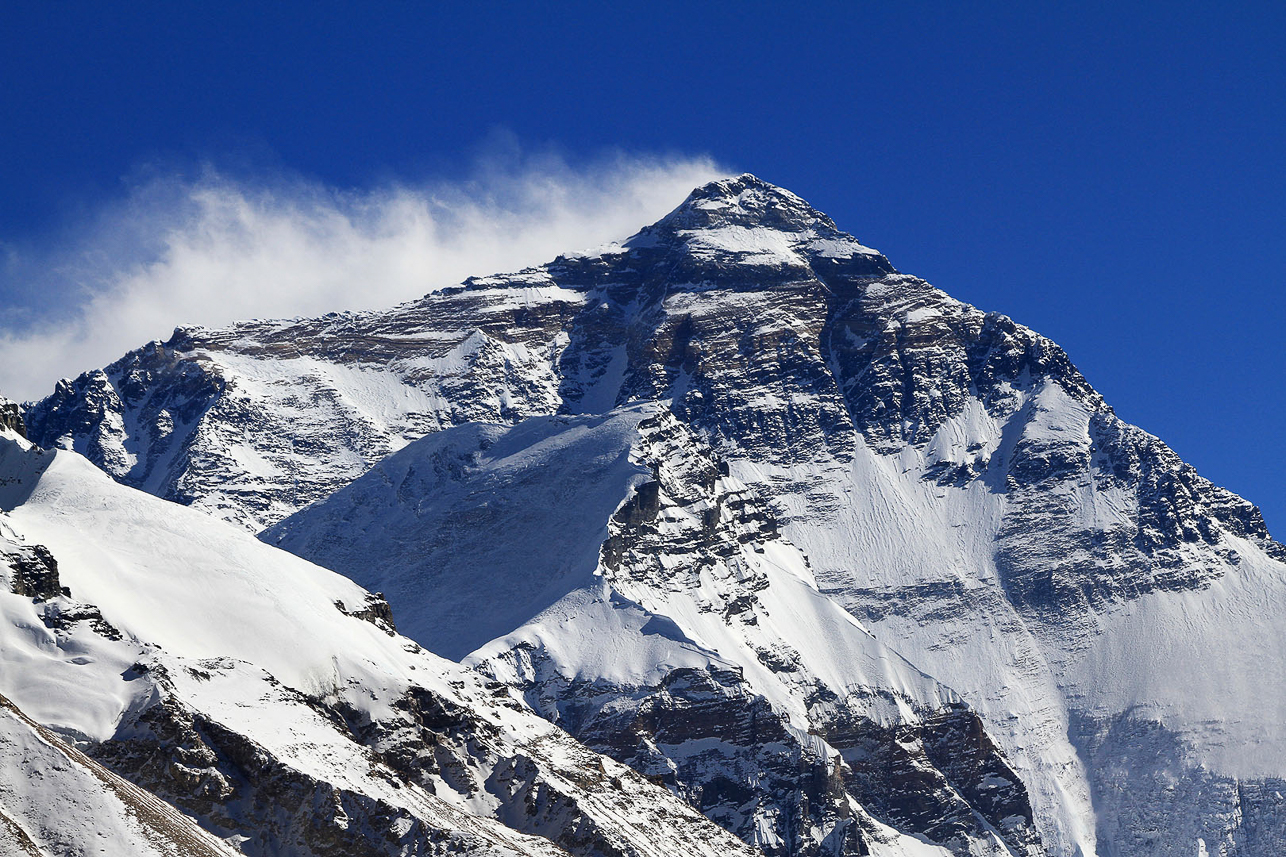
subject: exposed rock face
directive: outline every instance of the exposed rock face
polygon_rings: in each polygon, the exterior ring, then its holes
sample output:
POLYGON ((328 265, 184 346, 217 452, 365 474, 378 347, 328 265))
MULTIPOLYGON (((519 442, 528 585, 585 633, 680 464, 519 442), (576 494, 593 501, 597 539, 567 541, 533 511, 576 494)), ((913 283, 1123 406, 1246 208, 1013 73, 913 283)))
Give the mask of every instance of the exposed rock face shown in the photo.
POLYGON ((143 857, 234 857, 238 852, 153 795, 109 771, 56 734, 30 719, 10 700, 0 694, 0 851, 7 857, 41 857, 49 853, 66 854, 108 853, 143 857))
MULTIPOLYGON (((743 748, 752 763, 743 765, 739 782, 699 750, 694 773, 692 759, 665 759, 671 768, 688 768, 690 780, 678 782, 695 806, 749 840, 757 830, 746 822, 732 823, 751 801, 767 805, 754 824, 762 830, 764 815, 778 820, 780 846, 763 849, 771 855, 868 854, 872 846, 861 828, 861 815, 868 814, 899 831, 965 852, 984 847, 990 830, 999 831, 1013 853, 1034 853, 1039 846, 1025 789, 994 746, 977 717, 962 704, 930 705, 881 684, 837 686, 823 679, 814 653, 804 654, 788 636, 747 634, 756 659, 790 688, 808 711, 808 734, 825 740, 823 748, 803 740, 786 725, 770 727, 772 710, 760 697, 718 690, 736 685, 730 676, 673 674, 643 700, 627 728, 618 720, 629 707, 613 702, 609 718, 573 732, 592 746, 646 754, 632 763, 641 770, 658 768, 658 747, 696 747, 712 739, 743 748), (884 715, 884 701, 909 707, 915 714, 889 722, 884 715), (611 741, 621 732, 640 738, 634 746, 611 741), (798 803, 774 806, 757 792, 798 803), (796 747, 783 755, 763 752, 779 745, 796 747)), ((743 552, 763 553, 780 543, 775 520, 747 487, 721 477, 728 469, 669 414, 640 423, 639 461, 650 468, 657 481, 642 484, 610 522, 603 548, 602 575, 639 604, 657 603, 657 589, 691 591, 699 611, 721 612, 725 624, 754 627, 780 609, 763 595, 774 584, 771 572, 745 561, 743 552), (713 581, 719 598, 709 597, 713 581)))
POLYGON ((830 348, 853 420, 870 448, 888 456, 908 447, 924 452, 924 477, 944 486, 963 487, 979 481, 1008 494, 996 557, 1010 597, 1028 609, 1056 611, 1091 606, 1156 590, 1198 588, 1219 572, 1192 562, 1184 546, 1197 546, 1224 560, 1233 559, 1222 534, 1248 538, 1279 559, 1286 554, 1270 537, 1257 508, 1201 478, 1156 438, 1119 420, 1056 345, 1007 319, 962 305, 923 283, 908 279, 865 289, 840 306, 829 332, 830 348), (1131 493, 1133 509, 1116 522, 1085 521, 1077 489, 1092 480, 1095 493, 1131 493))
POLYGON ((342 601, 337 601, 335 605, 340 612, 369 622, 382 629, 391 636, 396 635, 396 627, 390 606, 382 593, 377 592, 369 594, 365 603, 358 609, 350 611, 342 601))
POLYGON ((20 436, 26 437, 26 430, 19 405, 0 396, 0 429, 6 429, 14 432, 20 436))
MULTIPOLYGON (((629 688, 634 704, 605 706, 591 713, 577 712, 584 720, 572 729, 578 738, 677 791, 712 819, 756 844, 768 855, 856 855, 876 852, 891 840, 884 826, 966 853, 991 846, 985 831, 997 829, 1013 853, 1040 853, 1025 788, 986 735, 979 718, 965 707, 930 713, 923 722, 889 727, 862 716, 831 720, 818 728, 823 743, 802 741, 761 697, 748 694, 739 675, 690 670, 671 672, 658 688, 629 688)), ((569 686, 560 695, 566 709, 575 709, 575 697, 595 695, 589 688, 569 686)))
POLYGON ((57 561, 46 546, 37 544, 16 544, 0 538, 0 574, 8 577, 8 592, 32 600, 32 608, 42 624, 54 634, 67 634, 83 624, 95 634, 108 640, 121 640, 122 634, 103 618, 101 611, 95 606, 74 600, 70 588, 61 585, 57 561))
POLYGON ((544 307, 554 318, 458 290, 409 306, 386 320, 370 315, 328 317, 308 332, 266 323, 251 334, 180 329, 167 343, 154 342, 103 369, 60 384, 54 394, 28 411, 28 420, 41 428, 32 437, 43 446, 75 448, 120 481, 167 499, 198 506, 255 531, 326 495, 362 473, 373 462, 413 438, 446 426, 472 421, 502 421, 558 409, 557 382, 548 365, 557 346, 546 341, 568 310, 563 306, 544 307), (262 367, 281 360, 286 373, 260 377, 242 374, 237 366, 262 367), (433 328, 453 316, 474 326, 441 335, 433 328), (301 389, 291 375, 309 379, 301 389))
POLYGON ((0 561, 8 565, 10 570, 10 590, 18 595, 38 600, 47 600, 65 594, 60 584, 57 563, 48 549, 41 545, 13 545, 0 554, 0 561))
MULTIPOLYGON (((548 771, 548 759, 524 754, 509 757, 496 750, 506 742, 502 730, 461 704, 422 688, 413 688, 396 704, 403 718, 376 722, 350 708, 299 694, 269 682, 278 708, 297 709, 296 717, 318 717, 368 750, 365 758, 373 774, 410 793, 421 791, 421 805, 399 805, 343 783, 336 770, 327 778, 306 772, 247 737, 180 702, 162 668, 137 667, 158 678, 162 698, 122 725, 117 737, 95 748, 100 761, 177 805, 223 836, 238 836, 242 852, 252 855, 381 855, 410 853, 436 855, 483 852, 498 848, 536 854, 580 854, 624 857, 648 853, 647 847, 631 841, 598 813, 583 810, 583 789, 598 785, 621 793, 629 790, 624 784, 609 785, 611 775, 586 752, 575 788, 548 771), (433 797, 445 783, 504 801, 503 821, 532 836, 527 842, 433 797), (541 842, 542 833, 567 850, 541 842), (489 780, 479 776, 489 768, 494 772, 489 780)), ((215 681, 234 665, 207 661, 187 668, 202 681, 215 681)))
MULTIPOLYGON (((794 195, 746 175, 701 187, 672 214, 627 241, 512 275, 477 278, 386 312, 242 324, 220 331, 185 329, 61 387, 25 416, 36 443, 79 449, 118 479, 259 531, 278 522, 297 533, 300 509, 347 486, 375 462, 426 435, 449 435, 394 498, 434 529, 434 599, 445 603, 437 630, 406 612, 410 582, 380 584, 408 634, 460 657, 525 626, 516 603, 551 607, 598 572, 618 591, 688 591, 700 579, 724 628, 739 628, 762 593, 740 579, 755 544, 776 544, 767 521, 809 562, 807 576, 888 645, 962 695, 1022 782, 1043 844, 1056 854, 1166 854, 1227 841, 1229 854, 1254 854, 1286 815, 1270 798, 1286 767, 1284 655, 1286 651, 1286 549, 1271 539, 1255 506, 1201 478, 1159 440, 1117 418, 1057 345, 1002 315, 981 312, 896 269, 794 195), (547 524, 535 552, 550 592, 514 576, 471 630, 469 568, 495 568, 503 525, 540 517, 499 483, 480 483, 443 518, 427 489, 468 471, 480 444, 555 418, 607 414, 638 401, 662 402, 676 421, 712 450, 709 462, 675 478, 697 492, 723 482, 719 509, 708 496, 686 504, 647 468, 631 474, 628 491, 599 495, 587 520, 547 524), (1238 813, 1167 799, 1160 786, 1169 772, 1185 782, 1216 782, 1242 796, 1238 813), (1100 733, 1142 735, 1155 726, 1174 736, 1136 759, 1125 792, 1100 733), (750 497, 744 532, 728 525, 670 531, 667 514, 698 522, 750 497), (559 564, 542 558, 548 544, 594 545, 559 564), (710 578, 734 556, 745 567, 722 579, 710 578)), ((667 670, 614 683, 604 668, 583 686, 553 693, 562 663, 521 675, 523 641, 537 654, 552 638, 547 624, 485 655, 557 696, 559 716, 592 688, 607 687, 625 712, 662 689, 669 673, 710 663, 669 662, 667 670)), ((861 794, 872 824, 933 826, 909 806, 880 808, 858 781, 828 774, 813 794, 861 794)), ((757 694, 754 669, 788 676, 791 657, 762 640, 732 660, 757 694)), ((382 549, 370 543, 364 563, 395 568, 417 562, 402 535, 383 529, 382 549)), ((995 806, 953 785, 979 825, 1022 801, 1007 786, 995 806)), ((688 792, 732 828, 752 823, 728 812, 736 791, 688 792)), ((920 739, 928 765, 949 783, 965 782, 963 762, 933 759, 931 728, 920 739)), ((310 539, 306 555, 355 575, 339 543, 310 539)), ((827 735, 817 703, 792 714, 827 735)), ((811 816, 840 831, 838 800, 811 816)), ((704 777, 662 751, 694 785, 704 777)), ((921 731, 941 711, 917 711, 921 731)), ((786 696, 808 699, 803 678, 786 696)))

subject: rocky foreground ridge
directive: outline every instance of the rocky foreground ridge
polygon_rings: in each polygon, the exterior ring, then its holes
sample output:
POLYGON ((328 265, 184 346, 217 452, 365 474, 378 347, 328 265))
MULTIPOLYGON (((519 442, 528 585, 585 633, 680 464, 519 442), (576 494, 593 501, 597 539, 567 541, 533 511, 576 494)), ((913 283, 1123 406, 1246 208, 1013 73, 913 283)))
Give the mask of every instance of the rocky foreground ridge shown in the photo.
POLYGON ((1119 420, 1057 345, 1002 315, 979 311, 904 273, 797 197, 748 175, 709 184, 631 239, 514 274, 473 279, 388 311, 182 330, 58 388, 22 415, 36 444, 77 450, 120 482, 223 518, 388 595, 398 625, 425 646, 466 662, 584 741, 662 784, 759 849, 773 854, 860 853, 917 842, 958 852, 1272 855, 1286 849, 1286 812, 1275 795, 1286 768, 1286 555, 1251 504, 1202 478, 1156 438, 1119 420), (498 580, 506 597, 479 604, 498 580))

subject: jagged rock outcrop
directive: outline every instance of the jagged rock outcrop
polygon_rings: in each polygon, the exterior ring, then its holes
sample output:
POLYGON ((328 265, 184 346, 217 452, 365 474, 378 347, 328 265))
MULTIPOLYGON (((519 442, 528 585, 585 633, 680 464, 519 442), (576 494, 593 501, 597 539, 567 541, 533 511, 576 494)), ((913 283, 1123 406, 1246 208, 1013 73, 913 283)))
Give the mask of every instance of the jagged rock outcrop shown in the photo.
POLYGON ((61 587, 56 560, 44 545, 11 545, 0 551, 0 561, 9 567, 11 591, 18 595, 38 600, 46 600, 70 593, 61 587))
POLYGON ((0 853, 8 857, 42 857, 47 854, 127 854, 142 857, 234 857, 238 852, 153 795, 109 771, 56 734, 27 717, 13 702, 0 694, 0 853))
POLYGON ((0 396, 0 429, 6 429, 24 437, 26 436, 25 424, 22 418, 20 405, 0 396))

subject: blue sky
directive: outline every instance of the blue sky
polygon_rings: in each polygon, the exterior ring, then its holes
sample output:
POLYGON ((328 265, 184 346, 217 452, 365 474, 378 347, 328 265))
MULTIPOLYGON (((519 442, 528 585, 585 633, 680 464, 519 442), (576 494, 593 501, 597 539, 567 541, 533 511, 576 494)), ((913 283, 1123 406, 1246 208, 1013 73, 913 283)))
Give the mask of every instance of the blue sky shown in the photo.
MULTIPOLYGON (((365 239, 352 270, 389 255, 388 235, 410 236, 404 197, 451 201, 448 220, 427 230, 443 254, 427 266, 453 275, 479 245, 481 271, 622 224, 708 172, 748 170, 804 196, 899 266, 984 309, 1002 311, 1057 340, 1123 417, 1161 436, 1205 475, 1260 504, 1278 535, 1286 535, 1286 456, 1282 455, 1286 254, 1286 15, 1277 4, 815 4, 804 10, 769 4, 451 4, 132 4, 11 4, 0 37, 0 328, 12 339, 80 313, 77 337, 86 338, 114 284, 168 252, 168 279, 152 277, 153 289, 182 290, 185 272, 170 237, 207 234, 212 216, 285 229, 331 247, 335 211, 365 239), (477 246, 462 237, 488 218, 526 236, 517 252, 495 236, 477 246), (556 204, 532 195, 551 186, 561 194, 556 204)), ((207 304, 153 301, 137 337, 162 336, 207 304)), ((290 307, 310 310, 344 286, 333 283, 290 307)), ((35 375, 48 371, 30 348, 9 355, 35 375)), ((41 338, 67 364, 82 353, 41 338)), ((243 236, 204 247, 205 254, 245 245, 243 236)))

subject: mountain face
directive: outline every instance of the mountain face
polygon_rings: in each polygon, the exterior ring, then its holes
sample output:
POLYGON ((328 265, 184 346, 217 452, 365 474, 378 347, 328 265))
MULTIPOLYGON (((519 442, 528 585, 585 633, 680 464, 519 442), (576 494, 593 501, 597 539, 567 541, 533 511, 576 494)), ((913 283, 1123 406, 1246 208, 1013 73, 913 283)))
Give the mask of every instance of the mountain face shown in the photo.
POLYGON ((325 553, 336 570, 383 589, 402 605, 406 633, 524 694, 531 707, 587 744, 672 788, 713 819, 770 855, 864 854, 887 844, 883 824, 963 853, 1039 853, 1027 793, 974 714, 957 696, 879 644, 851 615, 819 593, 803 555, 779 537, 772 514, 693 431, 666 410, 643 404, 593 416, 531 418, 514 427, 468 425, 439 432, 409 445, 336 494, 263 534, 265 539, 299 554, 325 553))
POLYGON ((8 833, 5 854, 214 855, 441 855, 643 857, 755 853, 676 797, 608 758, 593 753, 526 709, 500 685, 432 654, 394 631, 384 602, 345 579, 264 544, 227 524, 116 484, 74 452, 43 452, 10 432, 0 436, 0 827, 8 833))
POLYGON ((76 449, 120 482, 216 515, 389 595, 393 615, 409 636, 519 695, 530 709, 677 794, 767 854, 851 853, 908 847, 909 836, 960 853, 1271 855, 1286 852, 1286 729, 1286 555, 1251 504, 1201 478, 1158 439, 1120 420, 1055 344, 1000 314, 980 312, 905 274, 791 193, 744 175, 702 187, 666 218, 622 242, 515 274, 473 279, 385 312, 242 324, 216 331, 189 327, 59 387, 21 415, 36 444, 76 449))

